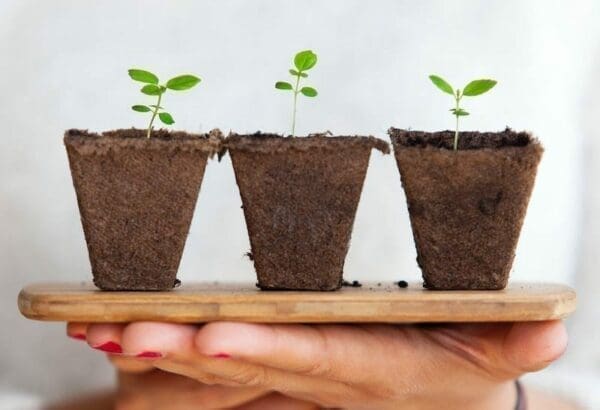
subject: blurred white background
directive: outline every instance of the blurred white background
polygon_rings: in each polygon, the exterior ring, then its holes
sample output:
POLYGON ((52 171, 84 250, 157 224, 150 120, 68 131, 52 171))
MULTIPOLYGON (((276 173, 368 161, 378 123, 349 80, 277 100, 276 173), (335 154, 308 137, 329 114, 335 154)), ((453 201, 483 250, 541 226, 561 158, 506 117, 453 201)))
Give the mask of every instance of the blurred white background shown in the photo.
MULTIPOLYGON (((131 104, 148 102, 126 74, 131 66, 155 71, 163 79, 185 72, 199 74, 204 81, 191 92, 167 95, 164 104, 176 119, 175 129, 199 132, 218 127, 225 131, 288 131, 291 105, 290 95, 274 90, 274 81, 287 79, 293 53, 311 47, 320 57, 308 80, 321 94, 315 99, 299 101, 299 133, 329 130, 336 134, 364 134, 387 139, 386 130, 391 126, 430 130, 452 128, 451 99, 433 88, 426 75, 439 73, 458 88, 477 77, 494 77, 500 83, 490 94, 464 102, 471 115, 462 122, 465 129, 498 130, 508 126, 533 131, 546 147, 514 265, 512 280, 560 281, 578 286, 581 309, 570 321, 571 348, 561 363, 530 380, 593 402, 600 364, 598 322, 600 281, 591 270, 597 267, 596 247, 600 245, 599 133, 600 3, 592 0, 415 1, 308 0, 134 1, 0 0, 0 175, 0 351, 0 391, 53 399, 112 383, 112 374, 103 357, 65 338, 63 325, 31 322, 20 317, 15 304, 18 291, 27 282, 45 280, 90 280, 90 268, 61 134, 68 128, 85 128, 95 131, 131 126, 144 127, 147 117, 130 111, 131 104)), ((394 158, 373 154, 344 271, 347 279, 420 279, 405 203, 394 158)), ((230 160, 209 162, 180 270, 181 280, 255 280, 251 263, 242 255, 250 248, 230 160)))

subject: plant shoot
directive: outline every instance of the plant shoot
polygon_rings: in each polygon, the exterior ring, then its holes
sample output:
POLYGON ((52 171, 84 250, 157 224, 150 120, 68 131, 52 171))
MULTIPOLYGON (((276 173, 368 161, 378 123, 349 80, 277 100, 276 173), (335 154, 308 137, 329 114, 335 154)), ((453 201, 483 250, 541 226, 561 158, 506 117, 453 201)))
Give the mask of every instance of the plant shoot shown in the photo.
POLYGON ((156 103, 149 105, 132 105, 132 110, 143 113, 151 113, 151 118, 147 130, 147 138, 150 138, 153 127, 154 120, 158 117, 163 124, 170 125, 176 123, 170 113, 165 111, 161 105, 163 94, 168 90, 181 91, 191 89, 199 83, 201 79, 193 75, 186 74, 177 76, 167 81, 166 84, 159 84, 159 80, 157 76, 151 72, 139 69, 129 69, 128 73, 132 80, 146 84, 140 90, 143 94, 156 97, 156 103))
POLYGON ((309 76, 306 72, 315 66, 317 62, 317 55, 310 50, 306 50, 295 54, 294 63, 295 68, 289 69, 289 72, 294 79, 293 81, 294 85, 288 82, 282 81, 277 81, 274 88, 281 90, 293 91, 293 109, 292 116, 291 137, 295 136, 296 117, 297 107, 297 100, 298 94, 302 94, 307 97, 316 97, 318 93, 315 88, 307 86, 300 87, 300 82, 302 78, 306 78, 309 76))
POLYGON ((453 87, 444 79, 436 75, 430 75, 429 78, 437 88, 444 92, 453 96, 455 101, 455 106, 449 110, 456 118, 456 124, 453 148, 456 152, 458 148, 459 128, 459 119, 460 117, 469 115, 469 113, 460 106, 461 99, 466 96, 469 97, 477 96, 485 93, 493 88, 497 83, 497 81, 490 79, 485 79, 473 80, 466 85, 463 90, 457 89, 454 91, 453 87))

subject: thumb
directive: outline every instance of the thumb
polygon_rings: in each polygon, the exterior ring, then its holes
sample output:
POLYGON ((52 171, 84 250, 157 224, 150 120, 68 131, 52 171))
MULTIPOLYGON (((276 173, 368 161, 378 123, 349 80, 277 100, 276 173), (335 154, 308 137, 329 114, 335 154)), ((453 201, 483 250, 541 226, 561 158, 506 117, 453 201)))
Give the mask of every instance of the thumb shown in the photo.
POLYGON ((568 342, 568 338, 565 326, 559 319, 555 321, 535 322, 525 322, 515 323, 506 335, 503 344, 503 352, 507 360, 519 373, 537 371, 541 370, 557 359, 565 352, 568 342))

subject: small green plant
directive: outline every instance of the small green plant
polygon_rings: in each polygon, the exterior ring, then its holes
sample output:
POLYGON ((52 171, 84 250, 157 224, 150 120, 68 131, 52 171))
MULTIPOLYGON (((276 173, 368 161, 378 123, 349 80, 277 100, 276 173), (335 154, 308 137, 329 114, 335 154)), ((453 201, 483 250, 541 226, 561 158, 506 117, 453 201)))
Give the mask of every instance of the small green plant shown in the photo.
POLYGON ((315 88, 307 86, 300 88, 300 79, 309 77, 306 72, 315 66, 317 62, 317 55, 310 50, 306 50, 297 53, 294 58, 294 64, 295 68, 289 69, 289 73, 295 78, 293 86, 290 82, 280 81, 276 82, 275 88, 281 90, 289 90, 293 91, 293 107, 291 133, 292 138, 295 134, 297 103, 297 98, 299 93, 300 93, 307 97, 316 97, 318 93, 315 88))
POLYGON ((197 85, 202 80, 194 75, 187 74, 174 77, 167 81, 164 85, 160 84, 157 76, 151 72, 139 69, 128 69, 129 76, 135 81, 141 82, 145 84, 140 91, 144 94, 157 97, 156 103, 151 105, 133 105, 131 110, 144 113, 151 112, 152 114, 147 130, 147 138, 150 138, 154 121, 157 115, 162 123, 169 125, 176 123, 171 114, 165 111, 161 104, 163 95, 167 89, 177 91, 187 90, 197 85))
POLYGON ((471 97, 480 95, 485 93, 494 87, 497 83, 497 81, 490 79, 481 79, 472 81, 467 84, 462 91, 459 89, 454 90, 450 84, 442 78, 436 75, 430 75, 429 78, 438 89, 453 96, 455 101, 455 107, 450 109, 452 113, 456 118, 456 127, 453 148, 456 152, 458 148, 459 128, 459 117, 469 115, 469 112, 460 107, 461 98, 465 96, 471 97))

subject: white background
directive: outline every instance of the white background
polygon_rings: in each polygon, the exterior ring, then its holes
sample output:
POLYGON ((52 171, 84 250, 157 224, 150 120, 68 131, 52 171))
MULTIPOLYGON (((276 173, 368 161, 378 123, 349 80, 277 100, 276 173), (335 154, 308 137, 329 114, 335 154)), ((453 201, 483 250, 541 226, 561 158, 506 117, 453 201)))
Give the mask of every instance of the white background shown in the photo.
MULTIPOLYGON (((66 128, 85 128, 95 131, 131 126, 144 127, 147 117, 129 110, 130 104, 151 102, 126 75, 129 67, 147 68, 164 79, 187 71, 203 78, 201 85, 188 93, 168 94, 163 103, 177 120, 174 128, 198 132, 218 127, 223 130, 288 132, 292 97, 273 88, 276 80, 286 80, 294 52, 311 47, 320 57, 307 82, 320 90, 317 99, 300 99, 297 130, 302 133, 330 130, 336 134, 373 135, 385 139, 389 126, 434 130, 452 128, 451 98, 433 88, 426 75, 440 73, 457 88, 476 77, 494 77, 500 84, 487 95, 463 102, 472 115, 463 120, 464 129, 499 130, 507 126, 533 131, 546 147, 511 277, 516 280, 548 280, 599 286, 581 279, 596 260, 590 240, 599 241, 593 228, 597 191, 584 176, 585 160, 591 160, 587 171, 600 175, 593 159, 598 157, 597 129, 600 62, 600 4, 593 1, 341 1, 242 0, 200 1, 34 1, 0 0, 0 223, 0 351, 0 389, 54 398, 110 382, 111 374, 102 357, 64 338, 62 325, 29 322, 19 317, 15 298, 23 283, 42 280, 88 280, 90 269, 62 138, 66 128)), ((347 279, 420 279, 405 202, 393 156, 372 155, 345 270, 347 279)), ((208 166, 180 270, 181 280, 255 280, 251 263, 242 256, 250 247, 229 158, 208 166)), ((597 313, 598 301, 583 303, 586 309, 579 317, 587 320, 597 313)), ((580 336, 581 345, 592 346, 594 341, 587 336, 580 336)), ((579 358, 595 353, 581 351, 579 358)))

